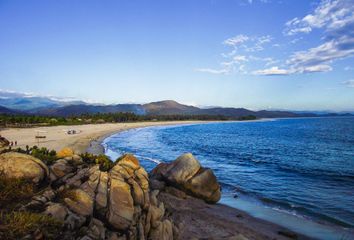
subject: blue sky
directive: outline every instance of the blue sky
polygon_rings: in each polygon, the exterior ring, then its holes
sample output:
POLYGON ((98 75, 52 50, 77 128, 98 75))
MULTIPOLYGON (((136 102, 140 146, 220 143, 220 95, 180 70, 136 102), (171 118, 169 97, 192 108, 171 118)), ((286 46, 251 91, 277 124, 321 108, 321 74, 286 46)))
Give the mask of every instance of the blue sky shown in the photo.
POLYGON ((106 103, 146 102, 169 99, 193 105, 243 107, 254 109, 333 110, 354 110, 354 0, 330 0, 320 1, 298 0, 194 0, 149 1, 123 0, 118 1, 64 0, 58 1, 0 0, 0 89, 63 97, 72 97, 106 103))

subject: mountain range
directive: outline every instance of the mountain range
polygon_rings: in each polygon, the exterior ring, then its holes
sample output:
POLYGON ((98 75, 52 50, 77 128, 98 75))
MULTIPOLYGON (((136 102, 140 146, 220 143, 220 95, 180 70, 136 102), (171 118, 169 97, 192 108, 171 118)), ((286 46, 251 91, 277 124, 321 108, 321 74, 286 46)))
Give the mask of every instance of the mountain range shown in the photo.
POLYGON ((342 114, 322 112, 324 113, 306 112, 280 111, 270 111, 268 110, 254 111, 243 108, 232 108, 216 107, 204 108, 186 105, 170 100, 161 101, 144 104, 114 104, 110 105, 96 104, 90 104, 86 102, 78 100, 70 100, 51 97, 36 96, 28 94, 5 91, 0 91, 0 114, 26 114, 46 116, 58 116, 62 117, 77 116, 84 114, 106 113, 129 112, 141 115, 218 115, 233 118, 237 118, 252 115, 261 118, 303 117, 350 115, 352 113, 342 114))

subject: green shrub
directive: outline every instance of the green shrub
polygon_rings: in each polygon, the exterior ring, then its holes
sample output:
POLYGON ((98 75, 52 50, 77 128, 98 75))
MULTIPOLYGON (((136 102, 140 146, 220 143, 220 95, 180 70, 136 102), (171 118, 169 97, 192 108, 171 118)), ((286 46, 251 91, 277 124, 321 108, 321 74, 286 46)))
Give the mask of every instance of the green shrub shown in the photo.
POLYGON ((95 163, 96 157, 96 155, 90 153, 84 152, 86 153, 80 154, 81 159, 82 157, 83 162, 88 163, 86 164, 91 164, 95 163))
POLYGON ((96 155, 89 153, 85 153, 80 155, 83 161, 88 164, 99 164, 100 166, 100 170, 103 171, 107 171, 111 169, 114 165, 114 164, 107 156, 102 154, 98 155, 96 155))
POLYGON ((97 156, 95 163, 100 165, 100 170, 102 171, 106 171, 110 170, 113 166, 114 165, 113 162, 105 155, 101 154, 97 156))
POLYGON ((58 159, 56 155, 56 151, 54 150, 50 150, 44 147, 40 148, 39 148, 36 146, 32 147, 34 148, 29 149, 30 154, 35 157, 43 161, 45 164, 50 165, 51 165, 58 159))

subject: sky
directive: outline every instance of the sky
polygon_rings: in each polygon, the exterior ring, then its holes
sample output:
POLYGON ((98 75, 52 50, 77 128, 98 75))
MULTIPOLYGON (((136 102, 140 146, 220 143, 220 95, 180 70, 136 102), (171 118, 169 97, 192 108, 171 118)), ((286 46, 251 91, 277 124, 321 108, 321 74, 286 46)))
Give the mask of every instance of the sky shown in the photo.
POLYGON ((72 97, 93 102, 110 103, 141 103, 169 99, 190 105, 205 106, 244 107, 251 109, 328 110, 341 111, 354 110, 354 0, 168 0, 140 0, 95 0, 0 0, 0 89, 62 97, 72 97))

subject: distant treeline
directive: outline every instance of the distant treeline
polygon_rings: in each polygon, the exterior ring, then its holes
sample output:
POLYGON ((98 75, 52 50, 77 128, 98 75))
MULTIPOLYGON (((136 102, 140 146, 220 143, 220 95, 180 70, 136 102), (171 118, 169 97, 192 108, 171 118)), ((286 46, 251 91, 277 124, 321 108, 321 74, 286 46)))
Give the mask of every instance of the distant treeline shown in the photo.
POLYGON ((0 126, 13 127, 28 127, 40 125, 74 125, 96 123, 106 123, 129 122, 152 121, 175 121, 190 120, 211 121, 215 120, 219 121, 234 120, 253 120, 257 118, 251 115, 249 116, 244 116, 237 118, 233 118, 227 117, 220 115, 139 115, 132 113, 126 113, 120 112, 118 113, 104 113, 88 114, 84 114, 80 116, 66 117, 51 117, 47 116, 27 115, 14 115, 0 114, 0 126))

